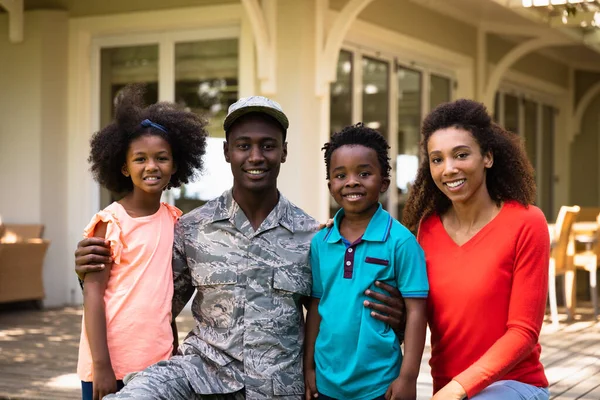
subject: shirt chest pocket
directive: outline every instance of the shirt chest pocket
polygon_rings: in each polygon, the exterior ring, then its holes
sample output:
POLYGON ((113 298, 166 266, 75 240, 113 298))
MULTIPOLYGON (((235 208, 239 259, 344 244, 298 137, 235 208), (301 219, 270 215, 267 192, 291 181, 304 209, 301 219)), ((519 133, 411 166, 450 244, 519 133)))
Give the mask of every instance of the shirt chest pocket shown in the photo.
POLYGON ((285 265, 274 268, 273 281, 274 296, 287 297, 296 295, 305 296, 310 296, 312 288, 312 276, 310 267, 308 263, 301 263, 299 264, 285 265))
POLYGON ((388 283, 394 283, 396 280, 396 275, 391 261, 388 257, 384 257, 366 256, 364 260, 364 266, 366 271, 369 275, 373 277, 373 281, 377 280, 388 283))
POLYGON ((236 271, 229 268, 209 268, 211 272, 202 275, 192 272, 194 283, 201 297, 201 304, 200 308, 202 317, 201 324, 205 325, 212 328, 231 328, 235 322, 235 295, 238 279, 236 271))

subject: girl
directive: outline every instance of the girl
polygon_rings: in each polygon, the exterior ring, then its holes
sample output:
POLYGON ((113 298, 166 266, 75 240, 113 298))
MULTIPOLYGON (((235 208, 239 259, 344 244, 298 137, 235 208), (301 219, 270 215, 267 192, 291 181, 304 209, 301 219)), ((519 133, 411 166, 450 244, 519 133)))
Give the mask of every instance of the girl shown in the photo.
POLYGON ((171 329, 171 304, 173 292, 173 282, 171 264, 174 224, 182 211, 160 201, 163 190, 188 182, 196 170, 201 169, 206 143, 205 120, 192 113, 178 109, 174 104, 158 103, 143 109, 143 86, 127 86, 117 100, 114 121, 92 137, 89 161, 94 178, 111 192, 124 194, 123 198, 96 214, 85 229, 85 236, 104 237, 110 244, 113 263, 100 272, 86 274, 84 278, 84 313, 79 351, 78 373, 82 382, 82 396, 84 400, 98 399, 123 387, 122 379, 128 373, 141 370, 158 361, 168 359, 176 342, 176 328, 171 329))
POLYGON ((424 157, 406 207, 403 222, 410 229, 419 225, 418 240, 425 253, 430 290, 428 304, 428 321, 431 331, 432 356, 430 361, 434 390, 433 400, 460 400, 466 397, 475 400, 548 400, 548 384, 540 358, 539 334, 544 317, 548 283, 549 248, 550 242, 546 220, 541 211, 532 205, 535 198, 535 182, 532 169, 518 137, 494 124, 482 104, 467 99, 437 106, 424 120, 422 129, 424 157))

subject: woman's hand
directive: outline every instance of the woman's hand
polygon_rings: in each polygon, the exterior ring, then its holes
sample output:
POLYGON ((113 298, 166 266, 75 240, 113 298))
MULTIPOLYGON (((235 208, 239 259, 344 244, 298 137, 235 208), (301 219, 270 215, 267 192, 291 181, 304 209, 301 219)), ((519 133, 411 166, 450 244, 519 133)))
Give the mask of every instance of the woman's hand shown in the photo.
POLYGON ((434 395, 431 400, 461 400, 466 399, 467 394, 464 388, 456 381, 452 380, 434 395))
POLYGON ((393 329, 401 344, 404 338, 404 332, 406 323, 405 306, 404 301, 398 289, 382 282, 376 281, 375 286, 384 290, 389 293, 387 295, 369 290, 365 292, 366 295, 382 303, 382 304, 366 300, 364 306, 373 310, 371 316, 389 325, 393 329))

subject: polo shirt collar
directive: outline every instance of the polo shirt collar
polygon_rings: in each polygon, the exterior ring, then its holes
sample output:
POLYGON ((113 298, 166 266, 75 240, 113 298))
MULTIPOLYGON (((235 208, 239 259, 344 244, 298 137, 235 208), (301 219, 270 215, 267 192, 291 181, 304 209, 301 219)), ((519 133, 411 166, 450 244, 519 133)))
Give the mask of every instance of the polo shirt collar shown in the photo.
MULTIPOLYGON (((383 209, 381 203, 379 203, 378 208, 369 223, 362 237, 363 241, 383 242, 387 240, 391 229, 392 221, 391 215, 383 209)), ((328 243, 335 243, 341 240, 342 237, 339 231, 339 227, 345 211, 341 208, 334 217, 334 222, 328 233, 325 237, 325 241, 328 243)))
MULTIPOLYGON (((230 189, 217 199, 217 205, 210 221, 211 223, 216 221, 229 220, 236 226, 245 226, 248 221, 246 216, 233 197, 232 189, 230 189)), ((289 200, 279 193, 279 199, 277 204, 259 228, 255 234, 275 227, 279 224, 294 234, 295 231, 292 205, 289 200)))

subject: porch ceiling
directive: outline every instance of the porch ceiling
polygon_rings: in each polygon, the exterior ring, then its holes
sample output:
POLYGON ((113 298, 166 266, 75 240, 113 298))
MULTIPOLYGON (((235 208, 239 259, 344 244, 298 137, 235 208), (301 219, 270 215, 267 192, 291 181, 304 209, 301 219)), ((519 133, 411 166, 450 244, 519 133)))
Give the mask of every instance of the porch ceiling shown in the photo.
POLYGON ((542 54, 570 65, 576 68, 591 69, 600 69, 600 29, 596 30, 594 39, 589 34, 585 43, 583 36, 583 31, 578 27, 570 28, 551 26, 550 22, 541 15, 539 10, 524 9, 521 5, 521 0, 410 0, 421 5, 453 18, 472 25, 485 27, 485 23, 493 23, 497 26, 505 25, 506 32, 498 35, 515 43, 523 42, 527 37, 512 34, 511 31, 536 27, 549 34, 561 35, 572 40, 574 45, 549 48, 538 51, 542 54))
POLYGON ((84 0, 24 0, 24 4, 25 10, 44 9, 51 9, 64 10, 68 11, 70 16, 77 17, 118 13, 157 10, 185 7, 194 7, 208 5, 239 3, 239 0, 171 0, 167 1, 161 0, 146 0, 142 1, 134 0, 104 0, 100 1, 84 0))

